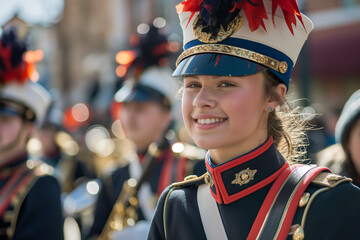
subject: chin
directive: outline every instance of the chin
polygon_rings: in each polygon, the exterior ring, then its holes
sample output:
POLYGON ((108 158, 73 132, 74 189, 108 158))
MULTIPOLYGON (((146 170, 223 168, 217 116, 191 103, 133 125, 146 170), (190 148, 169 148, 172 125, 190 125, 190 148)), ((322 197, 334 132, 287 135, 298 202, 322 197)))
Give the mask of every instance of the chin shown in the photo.
POLYGON ((218 141, 214 141, 215 139, 211 138, 213 139, 206 138, 208 139, 194 139, 195 144, 200 148, 208 150, 209 149, 215 149, 220 147, 219 143, 218 141))

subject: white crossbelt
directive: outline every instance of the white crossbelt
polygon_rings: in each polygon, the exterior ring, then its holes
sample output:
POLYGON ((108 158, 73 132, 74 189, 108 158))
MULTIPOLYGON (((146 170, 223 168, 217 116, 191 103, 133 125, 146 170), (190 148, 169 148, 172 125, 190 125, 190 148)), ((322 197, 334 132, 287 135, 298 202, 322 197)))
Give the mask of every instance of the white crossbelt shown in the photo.
MULTIPOLYGON (((144 182, 141 187, 138 193, 138 196, 139 204, 146 220, 151 220, 154 214, 155 206, 156 205, 152 206, 151 202, 152 198, 152 191, 149 183, 148 182, 144 182)), ((134 178, 138 181, 142 172, 142 168, 140 163, 138 159, 134 159, 134 160, 130 162, 129 170, 130 174, 130 177, 134 178)))
POLYGON ((208 240, 228 240, 225 230, 218 208, 217 204, 210 191, 209 185, 203 184, 198 187, 197 196, 198 205, 202 222, 206 236, 208 240))

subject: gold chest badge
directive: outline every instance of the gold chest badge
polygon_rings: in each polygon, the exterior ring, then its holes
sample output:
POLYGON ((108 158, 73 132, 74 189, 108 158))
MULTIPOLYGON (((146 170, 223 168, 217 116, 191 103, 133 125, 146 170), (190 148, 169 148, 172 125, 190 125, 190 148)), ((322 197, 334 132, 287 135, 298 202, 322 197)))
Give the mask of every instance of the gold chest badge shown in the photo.
POLYGON ((252 180, 254 179, 254 175, 256 174, 257 170, 252 170, 249 168, 246 169, 241 171, 235 174, 235 179, 230 183, 235 184, 239 184, 241 186, 248 183, 252 180))

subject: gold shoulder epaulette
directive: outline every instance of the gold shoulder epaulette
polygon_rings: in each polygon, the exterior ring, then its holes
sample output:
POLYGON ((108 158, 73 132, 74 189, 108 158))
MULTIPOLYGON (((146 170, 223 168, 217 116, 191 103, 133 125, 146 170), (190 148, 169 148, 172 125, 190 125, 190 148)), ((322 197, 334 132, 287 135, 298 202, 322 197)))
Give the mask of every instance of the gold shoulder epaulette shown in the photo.
POLYGON ((193 185, 194 183, 198 183, 200 184, 205 183, 205 180, 204 180, 207 175, 207 173, 206 173, 199 177, 195 175, 190 175, 184 178, 184 181, 178 182, 173 183, 171 186, 174 187, 180 187, 190 185, 188 184, 193 185))
POLYGON ((338 175, 328 172, 320 172, 312 181, 312 183, 332 188, 344 182, 350 182, 353 180, 350 178, 346 178, 348 177, 338 175))

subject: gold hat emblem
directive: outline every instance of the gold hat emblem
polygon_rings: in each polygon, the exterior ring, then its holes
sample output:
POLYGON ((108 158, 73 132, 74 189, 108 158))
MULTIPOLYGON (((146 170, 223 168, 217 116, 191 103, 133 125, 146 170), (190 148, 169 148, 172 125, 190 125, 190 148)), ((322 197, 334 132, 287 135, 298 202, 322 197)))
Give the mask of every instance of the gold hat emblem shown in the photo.
POLYGON ((201 26, 195 27, 195 26, 199 18, 199 14, 193 23, 193 26, 194 34, 199 41, 205 43, 216 43, 220 42, 224 40, 230 36, 236 31, 242 27, 245 21, 245 18, 239 14, 238 14, 224 30, 224 26, 220 26, 220 30, 214 37, 213 34, 214 33, 202 31, 204 27, 200 25, 201 26))
POLYGON ((257 170, 252 170, 249 168, 246 169, 241 171, 235 174, 235 179, 230 183, 235 184, 239 184, 241 186, 248 183, 252 180, 254 179, 254 175, 256 174, 257 170))

